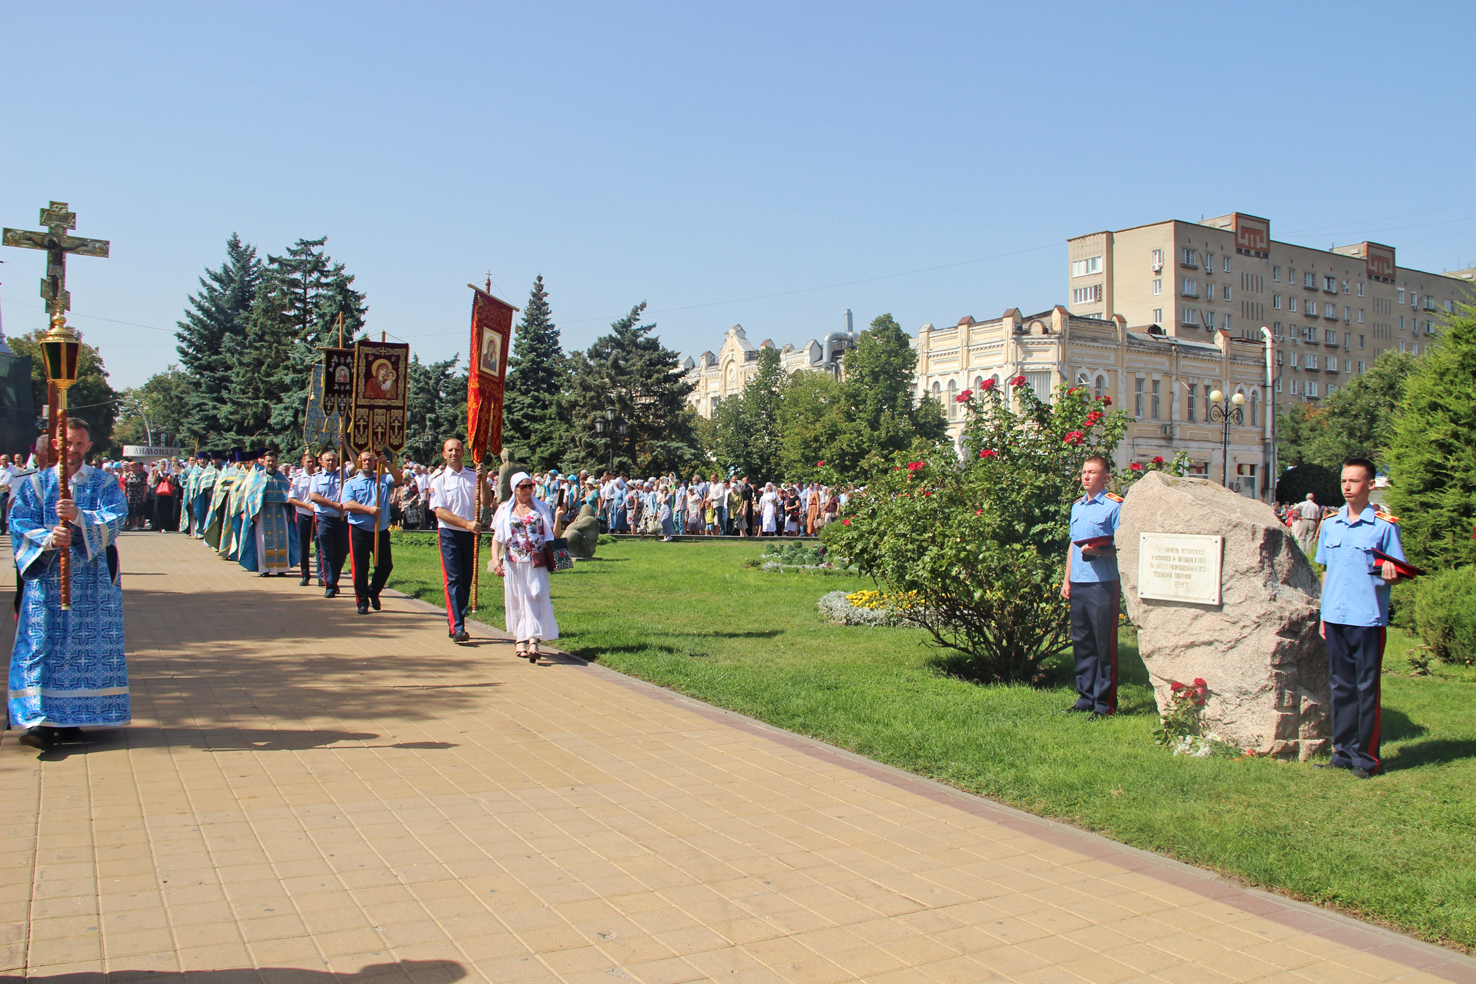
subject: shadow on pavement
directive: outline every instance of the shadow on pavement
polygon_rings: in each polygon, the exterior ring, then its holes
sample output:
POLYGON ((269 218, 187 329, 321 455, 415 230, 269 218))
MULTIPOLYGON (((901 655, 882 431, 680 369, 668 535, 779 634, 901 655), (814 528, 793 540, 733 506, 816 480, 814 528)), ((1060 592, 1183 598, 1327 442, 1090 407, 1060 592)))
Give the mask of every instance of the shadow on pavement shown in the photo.
POLYGON ((319 970, 279 967, 243 968, 208 971, 191 971, 187 973, 138 971, 82 972, 36 976, 0 975, 0 984, 108 984, 119 981, 148 981, 160 984, 265 984, 397 984, 451 984, 466 977, 464 965, 452 960, 404 960, 363 966, 357 973, 333 973, 319 970))

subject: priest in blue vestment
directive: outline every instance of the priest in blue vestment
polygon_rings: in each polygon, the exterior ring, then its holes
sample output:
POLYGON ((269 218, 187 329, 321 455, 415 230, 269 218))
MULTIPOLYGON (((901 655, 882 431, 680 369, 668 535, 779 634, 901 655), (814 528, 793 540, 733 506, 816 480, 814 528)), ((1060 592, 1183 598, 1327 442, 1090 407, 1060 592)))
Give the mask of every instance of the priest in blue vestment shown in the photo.
POLYGON ((267 448, 261 456, 262 468, 247 484, 242 493, 242 530, 238 561, 243 568, 257 572, 263 577, 273 575, 284 576, 299 563, 295 516, 295 508, 289 503, 290 483, 286 476, 277 470, 277 453, 267 448))
POLYGON ((19 481, 10 520, 17 565, 24 587, 9 673, 8 707, 11 723, 25 729, 21 742, 42 749, 82 739, 81 727, 126 725, 131 719, 127 668, 124 652, 121 580, 115 543, 128 514, 127 500, 114 476, 83 464, 92 442, 87 422, 70 417, 66 430, 66 466, 71 478, 70 499, 59 499, 59 475, 52 467, 19 481), (60 550, 70 550, 71 609, 60 609, 60 550))

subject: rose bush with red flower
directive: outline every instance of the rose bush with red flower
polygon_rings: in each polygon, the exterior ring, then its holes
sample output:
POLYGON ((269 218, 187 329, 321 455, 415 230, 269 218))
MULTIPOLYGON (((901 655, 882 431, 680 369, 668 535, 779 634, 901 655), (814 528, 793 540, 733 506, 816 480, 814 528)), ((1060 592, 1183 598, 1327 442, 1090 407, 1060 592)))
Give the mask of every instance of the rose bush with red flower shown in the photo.
POLYGON ((993 390, 997 384, 997 380, 991 377, 991 378, 983 381, 982 385, 982 389, 986 392, 993 390))
POLYGON ((1081 494, 1079 478, 1082 461, 1092 453, 1111 457, 1126 428, 1128 419, 1079 387, 1069 395, 1063 385, 1047 403, 1017 375, 1007 387, 984 382, 965 406, 962 462, 952 444, 945 443, 892 460, 897 471, 880 470, 863 494, 856 495, 853 522, 826 526, 826 541, 864 575, 875 579, 887 593, 917 592, 925 612, 913 620, 930 634, 934 645, 964 654, 961 673, 981 681, 1031 682, 1040 679, 1042 662, 1069 642, 1069 628, 1059 592, 1069 541, 1069 506, 1081 494))

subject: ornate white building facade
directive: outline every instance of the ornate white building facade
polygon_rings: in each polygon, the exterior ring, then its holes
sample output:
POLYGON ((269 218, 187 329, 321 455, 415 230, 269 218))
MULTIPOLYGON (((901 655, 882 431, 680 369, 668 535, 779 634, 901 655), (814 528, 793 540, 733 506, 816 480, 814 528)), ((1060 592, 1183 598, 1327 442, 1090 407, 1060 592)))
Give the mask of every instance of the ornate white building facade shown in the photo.
MULTIPOLYGON (((756 346, 748 340, 745 329, 739 324, 728 328, 718 353, 707 351, 697 358, 687 357, 683 362, 683 379, 695 385, 687 400, 701 416, 710 418, 724 399, 739 394, 749 379, 757 372, 761 349, 777 347, 768 338, 756 346)), ((846 331, 831 332, 822 340, 812 339, 798 347, 788 344, 778 349, 781 367, 785 373, 802 370, 827 372, 838 377, 843 353, 855 345, 856 337, 851 321, 851 312, 846 310, 846 331)))

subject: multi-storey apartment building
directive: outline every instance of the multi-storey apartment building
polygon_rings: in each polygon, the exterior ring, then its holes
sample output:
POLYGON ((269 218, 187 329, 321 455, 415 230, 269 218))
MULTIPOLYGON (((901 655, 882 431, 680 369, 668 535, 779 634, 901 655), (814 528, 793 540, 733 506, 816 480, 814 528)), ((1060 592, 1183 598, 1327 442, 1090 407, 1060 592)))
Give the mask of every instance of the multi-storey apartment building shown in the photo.
POLYGON ((1444 317, 1472 295, 1470 278, 1399 267, 1394 248, 1369 241, 1322 251, 1272 239, 1269 220, 1240 212, 1197 222, 1170 220, 1119 230, 1092 233, 1068 239, 1070 312, 1091 317, 1124 316, 1131 325, 1160 325, 1170 337, 1208 339, 1218 330, 1258 341, 1263 326, 1272 332, 1277 370, 1273 388, 1279 403, 1318 400, 1361 372, 1385 351, 1418 353, 1430 345, 1444 317))

